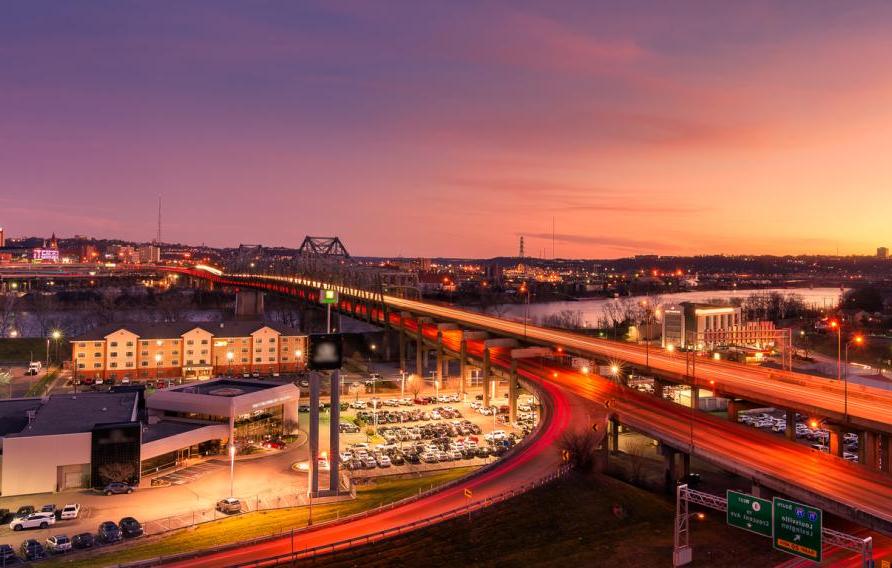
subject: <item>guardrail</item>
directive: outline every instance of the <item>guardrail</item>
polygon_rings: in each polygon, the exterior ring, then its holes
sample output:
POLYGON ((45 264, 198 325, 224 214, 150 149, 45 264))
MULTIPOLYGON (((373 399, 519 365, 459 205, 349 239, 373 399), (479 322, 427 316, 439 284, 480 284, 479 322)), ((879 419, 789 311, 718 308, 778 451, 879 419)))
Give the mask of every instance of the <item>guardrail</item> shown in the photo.
POLYGON ((331 554, 338 551, 348 550, 357 546, 363 546, 410 532, 448 520, 478 511, 507 500, 548 483, 565 475, 571 468, 567 465, 562 465, 556 472, 543 477, 537 480, 484 499, 434 515, 398 526, 303 550, 294 550, 285 554, 263 558, 249 562, 230 565, 226 568, 242 568, 266 566, 277 566, 283 563, 292 563, 297 560, 312 559, 322 555, 331 554))

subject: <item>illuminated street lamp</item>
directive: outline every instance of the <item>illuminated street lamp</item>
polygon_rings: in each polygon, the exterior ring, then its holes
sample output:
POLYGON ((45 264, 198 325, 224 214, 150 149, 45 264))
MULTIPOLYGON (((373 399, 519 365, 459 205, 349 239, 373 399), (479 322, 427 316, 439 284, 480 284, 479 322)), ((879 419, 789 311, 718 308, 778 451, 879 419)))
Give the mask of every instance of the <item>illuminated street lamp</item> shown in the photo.
POLYGON ((62 336, 61 330, 56 329, 51 332, 47 339, 46 348, 46 355, 47 367, 50 363, 50 340, 52 339, 55 343, 57 355, 58 357, 58 343, 62 336))
POLYGON ((841 331, 841 327, 840 323, 836 320, 831 320, 829 326, 837 332, 838 346, 838 365, 837 380, 842 380, 842 352, 841 331))
POLYGON ((232 362, 234 358, 234 354, 231 350, 226 353, 227 364, 228 368, 227 371, 227 375, 232 376, 231 369, 232 362))
POLYGON ((162 356, 159 352, 154 355, 154 359, 156 363, 156 374, 155 378, 157 382, 160 372, 160 366, 162 358, 162 356))
POLYGON ((845 352, 845 363, 844 386, 844 420, 848 423, 847 396, 847 388, 848 382, 847 378, 848 372, 848 353, 850 345, 854 345, 857 347, 863 345, 864 341, 864 337, 861 335, 856 335, 846 343, 845 352))

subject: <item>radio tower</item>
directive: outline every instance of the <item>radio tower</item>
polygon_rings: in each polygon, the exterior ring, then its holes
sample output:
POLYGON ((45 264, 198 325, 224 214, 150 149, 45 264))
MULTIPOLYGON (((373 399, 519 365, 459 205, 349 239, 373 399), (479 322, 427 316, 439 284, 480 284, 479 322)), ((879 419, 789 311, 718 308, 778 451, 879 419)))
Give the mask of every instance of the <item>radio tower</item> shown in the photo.
POLYGON ((524 250, 524 237, 520 235, 519 248, 519 255, 520 259, 523 259, 525 255, 524 250))
POLYGON ((158 200, 158 205, 157 228, 157 232, 156 236, 155 243, 159 245, 161 244, 162 230, 162 219, 161 215, 162 209, 162 202, 160 194, 158 200))

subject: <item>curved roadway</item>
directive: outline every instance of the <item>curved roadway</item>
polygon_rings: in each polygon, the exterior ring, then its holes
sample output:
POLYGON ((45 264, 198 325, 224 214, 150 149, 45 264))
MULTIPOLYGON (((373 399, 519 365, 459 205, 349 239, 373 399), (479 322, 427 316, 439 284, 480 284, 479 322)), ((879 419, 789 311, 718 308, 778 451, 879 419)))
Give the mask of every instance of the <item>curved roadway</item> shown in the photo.
MULTIPOLYGON (((467 505, 469 500, 463 495, 466 488, 471 489, 475 501, 493 497, 517 487, 537 481, 557 471, 560 461, 555 442, 567 428, 586 428, 590 404, 554 385, 536 380, 534 373, 524 373, 527 378, 536 382, 551 402, 551 409, 536 438, 528 445, 498 462, 490 469, 468 479, 466 483, 458 483, 424 498, 393 509, 345 522, 295 534, 294 550, 301 550, 329 544, 391 528, 395 528, 467 505), (584 416, 586 422, 574 423, 584 416)), ((170 563, 166 565, 184 568, 232 566, 291 553, 292 542, 289 536, 260 543, 170 563)))

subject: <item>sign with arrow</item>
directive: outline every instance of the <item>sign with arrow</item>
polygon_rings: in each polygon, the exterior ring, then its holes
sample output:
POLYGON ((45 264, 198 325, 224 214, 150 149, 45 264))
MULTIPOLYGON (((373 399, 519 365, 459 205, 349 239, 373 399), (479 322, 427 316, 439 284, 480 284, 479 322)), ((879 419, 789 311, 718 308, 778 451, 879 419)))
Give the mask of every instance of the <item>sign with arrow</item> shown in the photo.
POLYGON ((768 537, 772 537, 772 503, 768 500, 755 497, 749 494, 728 490, 726 494, 727 501, 726 520, 728 525, 768 537))
POLYGON ((773 511, 774 527, 773 544, 774 548, 818 563, 822 561, 822 510, 781 498, 775 497, 773 501, 773 511))
POLYGON ((473 493, 471 489, 465 488, 464 491, 464 496, 469 499, 470 499, 473 497, 473 493))

